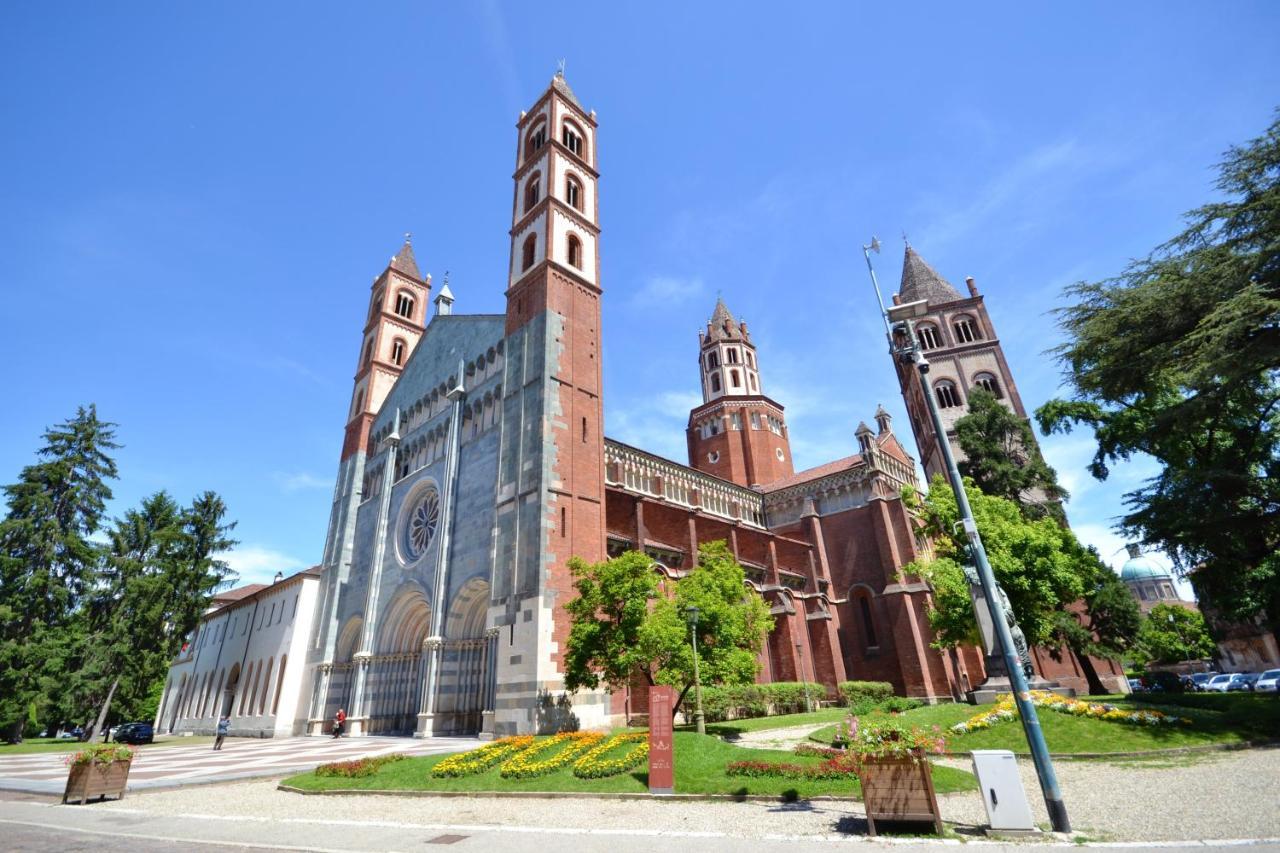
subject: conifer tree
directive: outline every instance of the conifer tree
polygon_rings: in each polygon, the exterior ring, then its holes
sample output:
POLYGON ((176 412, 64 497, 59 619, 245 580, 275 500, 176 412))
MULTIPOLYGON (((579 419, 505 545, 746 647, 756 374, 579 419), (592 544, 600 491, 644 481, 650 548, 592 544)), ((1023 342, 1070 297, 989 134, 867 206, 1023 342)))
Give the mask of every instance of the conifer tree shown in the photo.
POLYGON ((101 548, 92 541, 112 492, 108 483, 118 472, 109 452, 119 446, 114 443, 114 424, 99 419, 94 405, 79 408, 75 417, 46 431, 36 464, 23 468, 18 482, 4 487, 9 511, 0 525, 0 725, 8 738, 18 738, 34 704, 44 704, 41 694, 42 682, 58 675, 49 669, 66 660, 74 643, 72 626, 76 610, 100 558, 101 548))

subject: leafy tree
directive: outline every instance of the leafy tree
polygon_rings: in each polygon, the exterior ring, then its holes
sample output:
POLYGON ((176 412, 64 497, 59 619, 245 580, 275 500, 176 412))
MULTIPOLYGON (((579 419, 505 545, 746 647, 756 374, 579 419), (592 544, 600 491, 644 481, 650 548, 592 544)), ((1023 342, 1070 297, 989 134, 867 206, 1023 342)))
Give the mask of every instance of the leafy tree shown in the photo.
MULTIPOLYGON (((1132 644, 1137 628, 1137 605, 1117 577, 1098 558, 1096 552, 1081 545, 1070 530, 1049 517, 1027 518, 1016 501, 985 494, 966 480, 966 491, 994 574, 1008 598, 1028 643, 1055 648, 1063 644, 1079 659, 1093 692, 1103 692, 1103 686, 1087 656, 1117 657, 1132 644), (1076 603, 1082 600, 1089 619, 1084 623, 1076 603)), ((902 571, 926 577, 933 589, 930 620, 939 648, 979 642, 964 564, 970 562, 967 539, 957 529, 958 514, 953 491, 938 475, 923 498, 910 489, 904 490, 904 500, 922 517, 935 544, 935 556, 906 565, 902 571)))
POLYGON ((698 566, 674 585, 674 595, 664 595, 660 576, 653 569, 653 561, 641 552, 632 552, 592 565, 577 559, 570 562, 578 597, 566 605, 571 618, 571 629, 565 650, 566 688, 572 691, 604 685, 617 691, 639 676, 651 685, 670 685, 680 690, 677 709, 694 682, 694 659, 684 610, 691 605, 699 608, 698 637, 699 671, 704 684, 751 684, 757 672, 756 659, 774 622, 762 598, 746 585, 744 572, 722 541, 700 546, 698 566))
POLYGON ((99 419, 95 407, 79 408, 75 417, 46 431, 38 462, 23 469, 17 483, 3 487, 9 510, 0 525, 0 724, 10 737, 17 736, 33 702, 48 704, 40 688, 60 675, 53 667, 67 658, 74 615, 102 551, 91 539, 99 527, 106 503, 113 495, 107 482, 118 475, 109 451, 115 449, 113 424, 99 419))
POLYGON ((958 464, 961 473, 972 480, 983 493, 1017 502, 1028 517, 1037 518, 1049 515, 1061 522, 1066 522, 1060 503, 1070 496, 1058 483, 1056 472, 1044 460, 1029 424, 984 388, 976 387, 970 391, 968 414, 957 421, 955 427, 958 440, 966 458, 958 464))
POLYGON ((1177 663, 1189 660, 1199 660, 1212 656, 1217 649, 1209 634, 1204 617, 1197 611, 1174 604, 1157 604, 1151 609, 1143 620, 1138 636, 1135 658, 1144 662, 1163 664, 1177 663))
POLYGON ((157 681, 162 682, 170 661, 178 653, 183 638, 194 628, 214 592, 231 574, 225 563, 212 557, 235 544, 227 535, 235 524, 224 524, 225 506, 217 495, 209 491, 197 497, 190 508, 182 508, 163 490, 145 499, 139 508, 116 520, 95 589, 85 608, 84 646, 76 679, 81 706, 98 710, 96 728, 102 725, 113 702, 126 717, 140 715, 157 681))
POLYGON ((1127 512, 1120 525, 1128 535, 1165 550, 1183 574, 1194 568, 1196 583, 1227 617, 1243 620, 1262 614, 1273 628, 1280 627, 1280 117, 1260 137, 1225 154, 1216 183, 1224 198, 1189 213, 1186 230, 1114 278, 1071 286, 1066 292, 1076 303, 1059 311, 1060 324, 1068 339, 1057 351, 1074 396, 1048 402, 1035 413, 1043 430, 1065 432, 1080 424, 1093 429, 1099 446, 1090 468, 1096 478, 1105 479, 1113 462, 1149 453, 1161 470, 1141 488, 1126 495, 1127 512))

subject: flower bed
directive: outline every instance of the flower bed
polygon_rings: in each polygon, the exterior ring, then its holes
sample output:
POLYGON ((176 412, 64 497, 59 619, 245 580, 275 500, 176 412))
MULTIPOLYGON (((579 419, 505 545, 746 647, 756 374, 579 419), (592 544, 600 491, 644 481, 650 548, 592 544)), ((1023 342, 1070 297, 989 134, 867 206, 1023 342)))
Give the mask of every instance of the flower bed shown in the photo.
POLYGON ((573 763, 573 774, 580 778, 603 778, 620 774, 640 764, 649 753, 648 732, 619 733, 592 748, 573 763), (619 747, 635 744, 619 757, 611 758, 605 757, 619 747))
POLYGON ((371 776, 384 766, 404 759, 408 756, 400 754, 388 754, 379 756, 370 756, 352 760, 323 764, 316 768, 315 772, 316 776, 354 778, 371 776))
MULTIPOLYGON (((1130 711, 1108 703, 1095 703, 1064 697, 1045 691, 1031 691, 1032 702, 1036 707, 1070 715, 1145 726, 1188 725, 1192 722, 1185 718, 1169 715, 1157 710, 1130 711)), ((951 731, 960 734, 986 729, 997 723, 1014 720, 1017 716, 1012 694, 1000 694, 993 710, 981 713, 951 726, 951 731)))
POLYGON ((604 735, 597 732, 563 732, 545 740, 531 745, 507 759, 500 767, 500 777, 523 779, 546 775, 564 767, 583 752, 590 749, 604 739, 604 735))
POLYGON ((534 737, 529 734, 498 739, 480 748, 450 756, 437 763, 430 773, 437 778, 469 776, 480 773, 517 753, 529 748, 534 742, 534 737))

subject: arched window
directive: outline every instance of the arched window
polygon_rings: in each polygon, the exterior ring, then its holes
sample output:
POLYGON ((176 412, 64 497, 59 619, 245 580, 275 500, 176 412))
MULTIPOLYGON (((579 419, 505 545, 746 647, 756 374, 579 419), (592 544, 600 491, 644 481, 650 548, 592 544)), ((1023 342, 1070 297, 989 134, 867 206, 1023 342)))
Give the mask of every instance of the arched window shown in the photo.
POLYGON ((993 374, 986 372, 978 373, 974 378, 974 384, 985 389, 998 399, 1004 397, 999 382, 993 374))
POLYGON ((372 320, 376 313, 380 310, 382 299, 382 292, 380 291, 373 295, 370 305, 369 319, 372 320))
POLYGON ((570 122, 566 121, 563 127, 562 136, 562 141, 565 147, 572 153, 577 156, 585 158, 583 152, 584 148, 583 135, 580 130, 575 125, 570 122))
POLYGON ((940 343, 937 328, 930 324, 922 324, 916 327, 917 336, 920 346, 923 350, 930 350, 939 347, 940 343))
POLYGON ((754 374, 748 374, 751 389, 754 393, 758 388, 757 381, 754 374))
POLYGON ((536 254, 536 235, 530 235, 525 241, 523 245, 522 271, 528 269, 533 266, 536 254))
POLYGON ((353 409, 353 416, 360 413, 363 409, 364 394, 363 389, 359 389, 356 393, 353 409))
POLYGON ((739 354, 737 348, 730 348, 727 352, 728 363, 733 364, 739 363, 739 354))
POLYGON ((955 332, 957 342, 960 343, 972 342, 981 338, 976 325, 971 317, 965 316, 957 317, 953 322, 953 328, 955 332))
POLYGON ((400 316, 408 319, 412 319, 415 302, 411 295, 403 291, 397 294, 395 312, 400 316))
MULTIPOLYGON (((281 662, 277 678, 277 683, 275 696, 272 707, 272 715, 278 714, 278 707, 283 686, 283 682, 287 665, 288 655, 281 656, 281 662)), ((295 605, 297 599, 295 597, 295 605)))
POLYGON ((735 388, 741 387, 739 370, 733 368, 730 372, 731 385, 735 388))
POLYGON ((404 340, 397 338, 392 343, 391 359, 393 363, 398 366, 402 365, 404 358, 406 345, 404 340))
POLYGON ((271 676, 274 663, 274 659, 269 659, 264 673, 261 693, 258 705, 258 715, 265 713, 268 697, 271 687, 271 676))
POLYGON ((713 372, 710 377, 711 388, 713 392, 719 392, 721 389, 721 384, 720 377, 718 372, 713 372))
POLYGON ((371 360, 373 352, 373 341, 372 339, 367 342, 362 362, 363 364, 367 365, 371 360))
POLYGON ((949 380, 941 380, 934 384, 938 404, 940 408, 949 408, 961 405, 959 392, 954 383, 949 380))
POLYGON ((718 353, 714 352, 709 353, 707 357, 707 367, 711 369, 719 367, 719 360, 718 353))
POLYGON ((582 247, 581 242, 575 235, 569 234, 567 240, 567 251, 568 261, 570 265, 578 268, 582 268, 582 247))
POLYGON ((752 354, 748 349, 745 353, 746 364, 750 367, 754 367, 754 359, 752 354))
POLYGON ((524 205, 526 214, 536 205, 540 197, 540 173, 536 173, 527 181, 525 189, 525 200, 524 205))
POLYGON ((541 122, 531 131, 526 140, 526 144, 525 159, 527 160, 540 150, 546 144, 546 122, 541 122))
POLYGON ((565 196, 568 204, 574 208, 580 210, 582 209, 582 192, 580 183, 573 176, 566 176, 566 183, 565 196))
POLYGON ((876 634, 875 627, 870 608, 869 598, 864 594, 858 597, 860 614, 863 623, 865 647, 868 649, 878 646, 878 640, 876 634))

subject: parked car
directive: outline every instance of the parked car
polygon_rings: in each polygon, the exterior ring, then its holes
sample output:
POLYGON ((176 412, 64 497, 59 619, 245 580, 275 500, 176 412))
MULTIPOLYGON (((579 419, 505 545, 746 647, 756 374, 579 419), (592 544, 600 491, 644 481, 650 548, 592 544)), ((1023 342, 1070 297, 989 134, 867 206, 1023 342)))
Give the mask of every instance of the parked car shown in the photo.
POLYGON ((1232 692, 1245 691, 1252 692, 1254 689, 1254 685, 1258 678, 1258 674, 1254 673, 1238 673, 1233 675, 1232 679, 1228 682, 1227 691, 1232 692))
POLYGON ((1280 681, 1280 669, 1272 669, 1262 672, 1252 687, 1257 692, 1266 692, 1275 693, 1280 691, 1278 684, 1280 681))
POLYGON ((1145 673, 1141 680, 1144 687, 1148 690, 1155 692, 1183 693, 1185 688, 1181 679, 1177 674, 1170 672, 1158 671, 1145 673))
POLYGON ((1199 691, 1203 691, 1210 679, 1219 674, 1213 671, 1208 673, 1198 673, 1190 675, 1190 679, 1193 685, 1192 689, 1199 691))
POLYGON ((57 739, 73 739, 78 740, 82 738, 84 734, 84 729, 80 726, 75 726, 73 729, 60 731, 56 736, 57 739))
POLYGON ((133 744, 153 743, 154 739, 153 724, 146 722, 135 722, 119 725, 113 735, 113 740, 118 743, 133 744))
POLYGON ((1203 689, 1207 691, 1218 692, 1227 692, 1227 686, 1233 677, 1233 674, 1219 674, 1211 678, 1206 684, 1203 689))
POLYGON ((1127 679, 1130 691, 1136 693, 1145 691, 1145 688, 1142 684, 1141 680, 1137 678, 1131 678, 1127 679))

